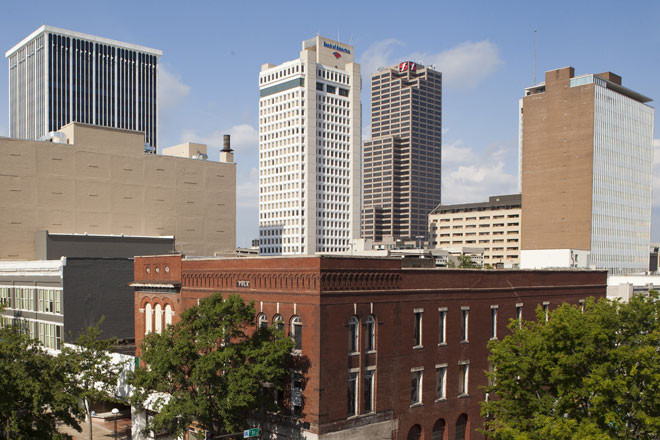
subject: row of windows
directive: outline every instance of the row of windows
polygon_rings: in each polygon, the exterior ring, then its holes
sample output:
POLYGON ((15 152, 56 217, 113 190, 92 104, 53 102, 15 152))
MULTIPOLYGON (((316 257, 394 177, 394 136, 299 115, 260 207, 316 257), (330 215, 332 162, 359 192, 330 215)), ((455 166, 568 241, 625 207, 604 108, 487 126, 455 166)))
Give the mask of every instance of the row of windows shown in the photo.
POLYGON ((4 316, 0 316, 0 328, 12 326, 24 334, 28 335, 31 339, 35 340, 41 343, 44 347, 56 350, 61 350, 62 346, 62 339, 63 329, 62 325, 46 323, 24 318, 12 318, 4 316))
POLYGON ((172 319, 174 315, 174 312, 171 305, 167 304, 163 309, 162 305, 158 303, 153 307, 151 303, 147 303, 144 308, 145 318, 145 335, 154 332, 160 334, 163 329, 163 316, 164 320, 165 326, 172 325, 172 319))
MULTIPOLYGON (((295 315, 290 318, 290 336, 294 342, 296 350, 302 350, 302 322, 301 318, 295 315)), ((273 316, 272 325, 280 331, 284 331, 285 324, 284 323, 284 318, 279 313, 273 316)), ((265 313, 259 313, 257 316, 256 321, 259 328, 266 328, 269 324, 268 319, 265 313)))
POLYGON ((5 286, 0 288, 0 304, 12 309, 28 311, 36 311, 46 313, 51 313, 62 314, 62 289, 53 289, 33 287, 13 287, 5 286))

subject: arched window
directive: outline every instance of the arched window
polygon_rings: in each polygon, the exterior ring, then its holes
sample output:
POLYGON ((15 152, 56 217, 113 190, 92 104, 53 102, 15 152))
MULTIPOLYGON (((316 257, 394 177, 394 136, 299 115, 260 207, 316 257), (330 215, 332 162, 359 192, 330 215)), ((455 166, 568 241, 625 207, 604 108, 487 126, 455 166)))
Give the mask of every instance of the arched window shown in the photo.
POLYGON ((273 318, 273 324, 277 329, 283 331, 284 329, 284 320, 280 314, 276 314, 273 318))
POLYGON ((456 431, 455 440, 467 440, 467 430, 468 418, 466 414, 461 414, 458 418, 456 424, 456 431))
POLYGON ((154 309, 155 319, 155 332, 159 334, 162 332, 162 308, 160 304, 156 304, 154 309))
POLYGON ((445 440, 446 424, 444 420, 445 419, 438 419, 433 428, 432 435, 432 440, 445 440))
POLYGON ((169 305, 169 304, 165 306, 165 323, 166 327, 172 325, 172 321, 173 313, 171 305, 169 305))
POLYGON ((355 353, 359 352, 358 337, 359 321, 356 316, 352 316, 349 320, 349 353, 355 353))
POLYGON ((145 334, 148 334, 152 332, 152 308, 150 303, 147 303, 145 307, 145 334))
POLYGON ((294 316, 291 320, 291 336, 295 344, 295 350, 302 350, 302 321, 298 316, 294 316))
POLYGON ((407 436, 407 440, 422 440, 422 430, 420 425, 416 424, 411 427, 409 431, 407 436))
POLYGON ((365 321, 365 332, 366 344, 365 351, 375 351, 376 347, 375 346, 375 319, 373 315, 369 315, 365 321))
POLYGON ((264 313, 260 313, 257 317, 257 322, 258 328, 267 328, 268 326, 268 322, 267 317, 264 313))

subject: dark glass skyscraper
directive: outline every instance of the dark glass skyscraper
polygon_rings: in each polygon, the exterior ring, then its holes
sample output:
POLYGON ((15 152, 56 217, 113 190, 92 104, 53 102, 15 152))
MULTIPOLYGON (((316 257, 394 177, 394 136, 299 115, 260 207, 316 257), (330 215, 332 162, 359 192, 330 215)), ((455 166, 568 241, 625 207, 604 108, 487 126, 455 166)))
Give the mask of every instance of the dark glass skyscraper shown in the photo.
POLYGON ((371 76, 371 139, 363 143, 363 189, 362 238, 383 241, 422 236, 426 237, 428 232, 428 214, 441 202, 442 73, 410 61, 405 61, 396 66, 382 69, 371 76))
POLYGON ((27 139, 38 139, 73 121, 95 125, 141 131, 145 133, 145 145, 157 147, 157 63, 162 51, 47 26, 42 26, 6 53, 9 63, 9 118, 10 136, 27 139))

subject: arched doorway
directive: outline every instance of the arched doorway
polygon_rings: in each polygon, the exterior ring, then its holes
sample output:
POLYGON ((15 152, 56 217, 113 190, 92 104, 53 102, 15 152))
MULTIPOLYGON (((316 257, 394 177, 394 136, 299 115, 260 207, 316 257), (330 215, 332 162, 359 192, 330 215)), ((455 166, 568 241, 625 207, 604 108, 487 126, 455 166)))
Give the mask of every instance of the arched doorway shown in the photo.
POLYGON ((455 440, 468 440, 468 418, 466 414, 461 414, 458 418, 456 424, 456 431, 455 440))
POLYGON ((432 435, 432 440, 445 440, 446 424, 444 420, 445 419, 439 419, 435 424, 433 428, 432 435))
POLYGON ((421 425, 415 424, 410 429, 407 436, 407 440, 423 440, 422 431, 421 425))

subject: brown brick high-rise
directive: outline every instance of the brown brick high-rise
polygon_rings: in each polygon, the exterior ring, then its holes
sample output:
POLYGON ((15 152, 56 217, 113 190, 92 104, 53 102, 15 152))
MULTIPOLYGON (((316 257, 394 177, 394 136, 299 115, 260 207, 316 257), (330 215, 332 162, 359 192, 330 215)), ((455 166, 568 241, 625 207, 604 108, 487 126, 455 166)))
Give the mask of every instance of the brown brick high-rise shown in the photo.
POLYGON ((362 237, 376 241, 406 237, 426 236, 428 231, 428 214, 441 202, 441 159, 442 73, 409 61, 373 73, 371 80, 371 139, 365 142, 363 148, 363 192, 362 237))

